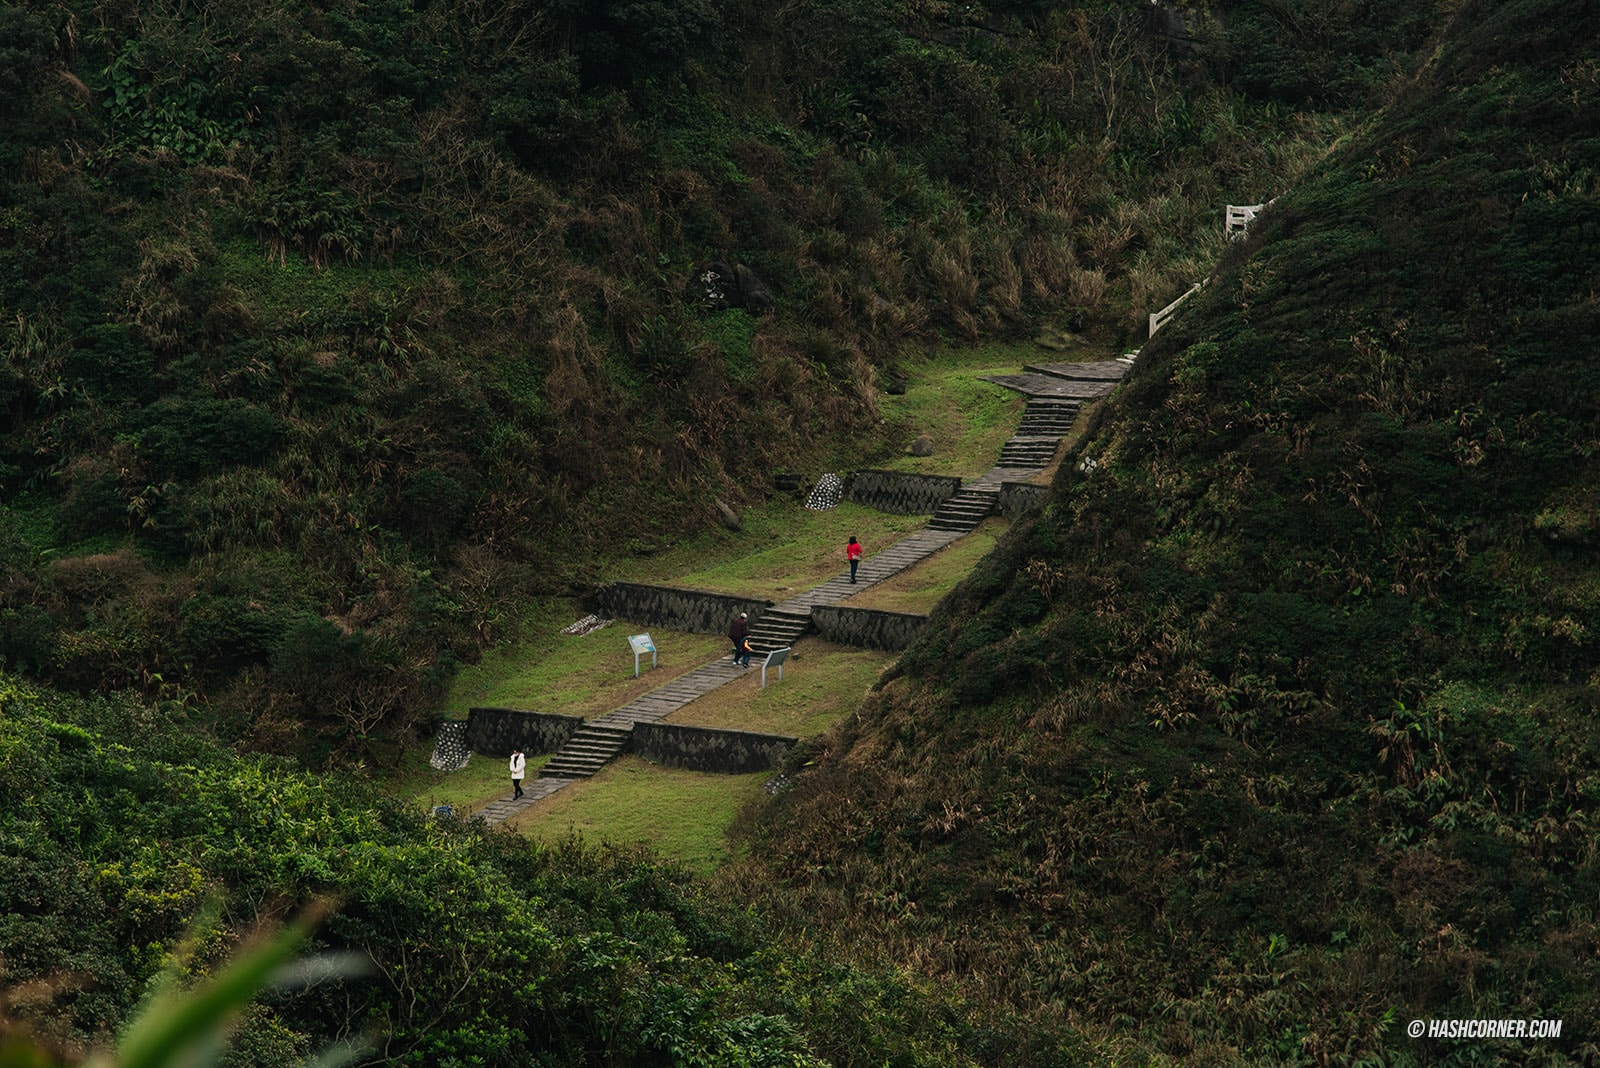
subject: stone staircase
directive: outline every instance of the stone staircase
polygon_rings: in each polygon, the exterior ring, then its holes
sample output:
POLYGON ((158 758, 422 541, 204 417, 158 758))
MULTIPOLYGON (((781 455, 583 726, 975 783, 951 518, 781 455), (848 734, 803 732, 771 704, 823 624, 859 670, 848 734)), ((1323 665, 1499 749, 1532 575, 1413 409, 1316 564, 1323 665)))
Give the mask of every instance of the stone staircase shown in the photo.
POLYGON ((1024 411, 1017 433, 1003 446, 999 459, 999 467, 1019 469, 1043 469, 1053 462, 1061 440, 1070 430, 1082 406, 1082 399, 1036 395, 1030 399, 1024 411))
POLYGON ((789 647, 811 628, 812 623, 809 610, 800 611, 781 607, 765 609, 750 630, 749 641, 755 655, 759 656, 777 649, 789 647))
POLYGON ((590 722, 579 728, 559 751, 540 771, 539 778, 557 778, 570 779, 591 777, 607 763, 621 754, 629 744, 631 727, 619 726, 590 722))
POLYGON ((994 512, 998 499, 998 488, 965 487, 942 503, 928 522, 927 527, 932 530, 968 532, 975 529, 982 520, 994 512))
POLYGON ((1060 444, 1060 437, 1018 437, 1011 438, 1003 447, 999 459, 999 465, 1008 468, 1031 469, 1042 469, 1050 465, 1060 444))
POLYGON ((1039 437, 1062 438, 1070 431, 1082 407, 1082 401, 1077 399, 1037 397, 1028 401, 1015 436, 1019 438, 1039 437))
MULTIPOLYGON (((1029 477, 1032 472, 1048 466, 1084 402, 1109 394, 1137 354, 1119 360, 1090 363, 1029 365, 1021 375, 983 376, 988 380, 1026 394, 1030 398, 1017 433, 1004 449, 998 465, 966 485, 939 505, 926 527, 862 561, 859 586, 849 584, 846 575, 838 575, 788 601, 762 612, 749 633, 756 656, 791 645, 812 628, 811 611, 815 605, 835 605, 866 587, 899 573, 971 531, 997 509, 1000 485, 1008 478, 1029 477)), ((748 675, 726 654, 582 726, 525 787, 526 796, 514 802, 501 797, 480 812, 486 823, 497 824, 558 791, 575 780, 590 777, 628 748, 635 723, 657 721, 715 688, 748 675)))

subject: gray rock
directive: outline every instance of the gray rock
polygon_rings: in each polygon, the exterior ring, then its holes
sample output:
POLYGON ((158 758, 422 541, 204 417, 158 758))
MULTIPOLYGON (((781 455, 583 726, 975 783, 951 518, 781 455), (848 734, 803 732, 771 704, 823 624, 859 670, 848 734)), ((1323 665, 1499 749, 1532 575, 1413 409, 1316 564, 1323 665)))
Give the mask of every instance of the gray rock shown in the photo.
POLYGON ((773 300, 770 290, 762 279, 751 269, 743 264, 736 264, 734 270, 737 290, 741 305, 750 312, 759 315, 773 308, 773 300))
POLYGON ((742 519, 736 511, 719 498, 715 498, 713 503, 719 515, 720 520, 724 526, 733 531, 738 531, 742 529, 742 519))
POLYGON ((932 438, 927 435, 921 435, 913 441, 908 451, 913 456, 924 457, 933 455, 935 450, 932 438))

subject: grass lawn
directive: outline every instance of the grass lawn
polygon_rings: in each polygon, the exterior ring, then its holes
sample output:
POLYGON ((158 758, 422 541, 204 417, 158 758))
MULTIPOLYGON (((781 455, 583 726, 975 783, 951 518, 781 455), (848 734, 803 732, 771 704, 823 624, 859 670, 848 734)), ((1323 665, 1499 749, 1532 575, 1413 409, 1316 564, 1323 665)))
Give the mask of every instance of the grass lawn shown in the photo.
POLYGON ((892 516, 847 501, 828 511, 813 511, 789 499, 770 502, 745 514, 743 531, 716 530, 699 535, 666 552, 619 563, 608 575, 614 579, 676 586, 782 601, 846 571, 845 545, 849 536, 857 536, 870 554, 925 526, 926 516, 892 516))
POLYGON ((552 845, 574 833, 592 842, 604 841, 628 845, 643 842, 663 856, 673 858, 705 876, 732 857, 726 834, 741 804, 756 797, 770 774, 716 775, 667 768, 628 754, 610 764, 591 779, 578 781, 508 820, 502 825, 552 845))
POLYGON ((946 353, 924 364, 908 364, 909 381, 905 395, 882 395, 878 401, 884 422, 876 436, 892 457, 878 465, 887 470, 972 477, 994 466, 1006 441, 1017 431, 1026 398, 1014 391, 980 379, 984 375, 1017 373, 1025 360, 1039 360, 1038 350, 1032 347, 986 346, 957 353, 946 353), (913 458, 906 452, 916 438, 925 435, 933 440, 933 455, 913 458))
MULTIPOLYGON (((726 834, 741 804, 753 798, 771 773, 712 775, 663 767, 626 755, 589 780, 581 780, 501 824, 550 843, 574 831, 591 840, 627 844, 644 841, 661 854, 706 874, 730 858, 726 834)), ((836 645, 808 637, 799 642, 780 682, 775 669, 768 672, 768 688, 761 689, 759 667, 671 715, 666 722, 806 737, 817 735, 856 708, 866 691, 895 659, 895 654, 836 645)), ((408 755, 386 783, 387 793, 424 808, 448 802, 459 816, 471 816, 495 798, 510 795, 505 758, 475 754, 462 772, 440 773, 428 766, 429 753, 420 749, 408 755)), ((549 756, 529 756, 528 775, 534 778, 549 756)))
POLYGON ((996 542, 1010 526, 1009 521, 999 517, 990 517, 982 522, 976 530, 912 567, 847 599, 841 606, 920 614, 926 614, 968 574, 975 563, 990 551, 996 542))
POLYGON ((566 602, 551 601, 537 605, 524 623, 522 642, 489 650, 478 664, 464 668, 455 679, 443 709, 449 717, 464 718, 471 706, 505 707, 594 718, 612 710, 725 653, 726 638, 655 628, 649 630, 657 649, 657 665, 652 671, 647 660, 641 661, 641 675, 635 679, 633 655, 626 638, 637 629, 618 622, 586 635, 565 635, 559 631, 584 613, 566 602))
POLYGON ((665 723, 742 730, 807 738, 821 733, 840 718, 854 711, 871 685, 895 661, 897 654, 831 644, 813 636, 798 641, 779 681, 777 668, 769 669, 767 689, 762 689, 759 662, 742 678, 734 680, 672 713, 665 723))

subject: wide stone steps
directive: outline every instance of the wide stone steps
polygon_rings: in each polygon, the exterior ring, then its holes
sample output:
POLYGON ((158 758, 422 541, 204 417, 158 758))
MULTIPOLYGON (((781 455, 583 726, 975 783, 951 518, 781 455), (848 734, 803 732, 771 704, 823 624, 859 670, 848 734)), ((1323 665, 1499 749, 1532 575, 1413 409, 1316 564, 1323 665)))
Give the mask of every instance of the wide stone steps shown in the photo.
POLYGON ((1052 462, 1060 442, 1060 438, 1044 438, 1026 439, 1014 438, 1002 448, 1001 463, 1007 466, 1044 468, 1052 462))
POLYGON ((1029 364, 1024 366, 1024 371, 1063 379, 1082 381, 1119 382, 1129 368, 1126 362, 1118 360, 1072 363, 1057 363, 1029 364))
POLYGON ((979 490, 963 489, 942 503, 930 519, 928 525, 929 529, 951 531, 969 531, 975 529, 984 518, 993 513, 998 497, 998 490, 979 490))
POLYGON ((766 610, 751 628, 749 639, 752 649, 759 653, 766 653, 777 649, 789 647, 809 630, 812 623, 809 612, 792 612, 777 608, 766 610))
POLYGON ((1073 401, 1032 400, 1026 407, 1015 436, 1021 437, 1053 435, 1059 437, 1070 431, 1081 409, 1081 403, 1073 401))
POLYGON ((589 778, 625 750, 629 742, 630 727, 604 725, 594 722, 585 724, 576 731, 560 750, 540 771, 539 778, 589 778))

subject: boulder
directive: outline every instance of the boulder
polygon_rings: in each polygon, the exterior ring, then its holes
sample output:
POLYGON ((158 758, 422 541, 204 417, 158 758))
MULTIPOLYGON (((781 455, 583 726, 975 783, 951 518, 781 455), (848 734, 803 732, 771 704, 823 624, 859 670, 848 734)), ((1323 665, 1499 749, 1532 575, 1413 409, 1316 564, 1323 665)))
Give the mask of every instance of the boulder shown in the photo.
POLYGON ((920 457, 931 456, 935 452, 933 439, 927 435, 921 435, 914 440, 909 449, 910 455, 920 457))
POLYGON ((720 520, 724 526, 733 531, 738 531, 742 529, 742 519, 736 511, 718 497, 712 502, 718 513, 720 520))
POLYGON ((753 270, 742 264, 737 264, 735 268, 736 287, 741 306, 755 314, 762 314, 772 309, 774 302, 770 291, 766 284, 753 270))

